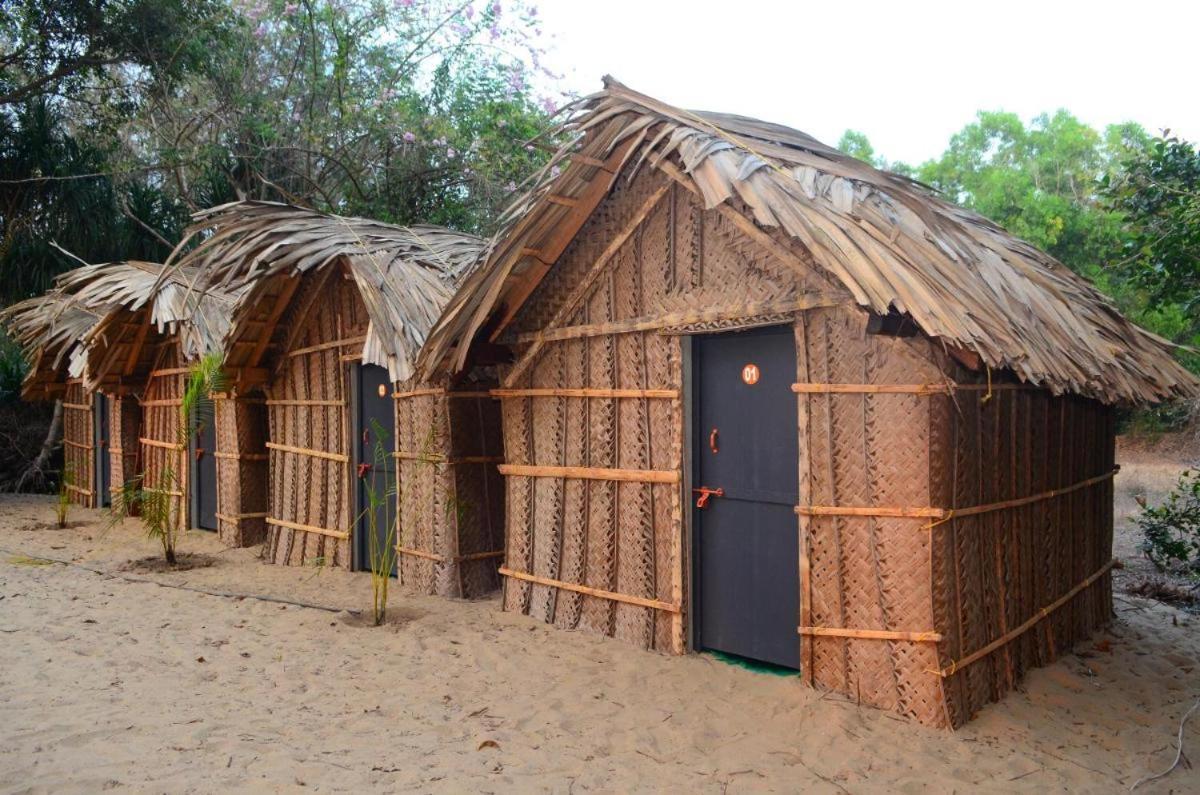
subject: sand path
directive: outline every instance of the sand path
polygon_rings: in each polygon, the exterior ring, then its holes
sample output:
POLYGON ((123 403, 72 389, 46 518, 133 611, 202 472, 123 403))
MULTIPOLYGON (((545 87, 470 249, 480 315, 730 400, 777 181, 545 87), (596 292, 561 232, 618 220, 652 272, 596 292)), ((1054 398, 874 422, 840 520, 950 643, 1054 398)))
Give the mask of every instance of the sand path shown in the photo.
MULTIPOLYGON (((1170 763, 1179 717, 1200 693, 1200 637, 1196 618, 1155 603, 1122 597, 1113 631, 1027 678, 1024 688, 952 735, 804 688, 794 679, 754 673, 702 656, 673 658, 502 613, 495 602, 469 603, 395 593, 392 624, 382 629, 358 627, 346 614, 224 598, 112 579, 62 565, 34 565, 12 553, 49 556, 110 570, 156 551, 133 523, 106 530, 98 512, 76 510, 69 530, 50 529, 51 499, 7 496, 0 501, 0 642, 0 792, 97 792, 107 788, 167 792, 333 791, 532 792, 687 790, 697 793, 759 791, 866 792, 1029 791, 1119 792, 1147 771, 1170 763)), ((369 604, 369 578, 360 574, 291 570, 260 564, 249 550, 221 551, 212 536, 193 533, 182 547, 216 556, 211 568, 146 577, 207 588, 276 594, 347 609, 369 604)), ((1200 770, 1181 769, 1142 792, 1200 791, 1200 770)), ((1200 758, 1200 721, 1193 721, 1184 740, 1193 758, 1200 758)))

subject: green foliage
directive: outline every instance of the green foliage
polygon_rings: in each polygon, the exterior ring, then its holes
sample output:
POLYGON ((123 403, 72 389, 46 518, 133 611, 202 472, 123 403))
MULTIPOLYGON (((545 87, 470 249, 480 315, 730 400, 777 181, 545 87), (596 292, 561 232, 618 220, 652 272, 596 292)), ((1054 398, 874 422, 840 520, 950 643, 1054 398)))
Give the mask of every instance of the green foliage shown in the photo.
POLYGON ((15 13, 0 16, 0 81, 0 302, 44 291, 55 274, 77 264, 52 249, 52 241, 88 262, 140 258, 159 262, 171 251, 192 211, 241 198, 269 199, 399 223, 438 223, 469 231, 489 231, 498 208, 546 153, 523 142, 544 130, 551 103, 530 87, 541 69, 537 15, 518 0, 472 4, 437 0, 142 0, 22 0, 15 13))
POLYGON ((1153 140, 1149 146, 1129 152, 1120 174, 1104 180, 1103 187, 1112 207, 1124 215, 1128 236, 1119 270, 1131 283, 1146 289, 1155 305, 1178 303, 1191 319, 1188 331, 1194 331, 1200 315, 1200 151, 1187 142, 1171 136, 1153 140))
POLYGON ((1200 575, 1200 471, 1188 470, 1182 474, 1176 487, 1161 505, 1154 507, 1145 507, 1136 522, 1144 537, 1143 551, 1159 570, 1180 570, 1194 576, 1200 575))
POLYGON ((0 404, 19 399, 22 382, 28 369, 28 364, 25 360, 19 347, 7 334, 0 332, 0 404))
POLYGON ((1121 245, 1120 217, 1098 201, 1097 181, 1119 165, 1119 158, 1142 145, 1147 136, 1136 124, 1113 127, 1103 136, 1062 109, 1052 114, 1041 114, 1026 126, 1015 113, 985 112, 953 136, 944 155, 921 166, 916 175, 952 200, 985 215, 1018 236, 1042 248, 1081 274, 1093 275, 1121 245))
POLYGON ((391 456, 388 444, 389 434, 376 420, 371 419, 372 432, 376 440, 370 470, 370 479, 364 482, 367 498, 367 504, 358 519, 367 518, 368 560, 372 583, 372 595, 373 621, 376 626, 382 625, 386 619, 389 585, 397 564, 397 544, 399 520, 398 511, 380 539, 379 531, 380 512, 385 516, 390 512, 385 509, 394 503, 397 494, 395 481, 388 479, 383 484, 379 482, 381 473, 386 472, 386 464, 391 456))
POLYGON ((59 483, 55 507, 57 527, 63 530, 67 525, 70 506, 71 487, 75 482, 73 470, 69 466, 64 468, 59 483))
POLYGON ((868 138, 863 132, 847 129, 838 141, 836 148, 848 155, 872 164, 876 164, 876 154, 873 147, 868 138))

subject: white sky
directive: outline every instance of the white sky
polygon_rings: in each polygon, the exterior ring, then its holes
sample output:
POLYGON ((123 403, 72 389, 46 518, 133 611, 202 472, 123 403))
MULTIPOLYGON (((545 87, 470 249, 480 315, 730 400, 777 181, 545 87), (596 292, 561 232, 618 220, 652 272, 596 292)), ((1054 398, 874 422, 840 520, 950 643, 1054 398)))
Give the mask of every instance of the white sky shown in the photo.
POLYGON ((950 137, 983 109, 1015 111, 1027 122, 1033 115, 1063 107, 1099 130, 1109 123, 1134 120, 1156 134, 1163 126, 1194 142, 1200 140, 1200 92, 1197 85, 1200 2, 1143 0, 1081 2, 1010 0, 811 2, 635 0, 539 0, 538 9, 554 48, 546 64, 565 75, 566 88, 584 94, 597 89, 605 72, 644 93, 685 108, 741 113, 792 126, 833 145, 847 127, 867 133, 878 155, 915 164, 942 153, 950 137))

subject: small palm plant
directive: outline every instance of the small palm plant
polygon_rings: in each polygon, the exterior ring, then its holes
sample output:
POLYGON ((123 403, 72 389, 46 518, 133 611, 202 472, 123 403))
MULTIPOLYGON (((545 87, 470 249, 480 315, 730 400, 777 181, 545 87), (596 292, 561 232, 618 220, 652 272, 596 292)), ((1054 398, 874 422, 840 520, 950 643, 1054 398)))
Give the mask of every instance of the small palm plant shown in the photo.
POLYGON ((71 487, 74 483, 73 468, 69 465, 65 465, 60 480, 57 494, 56 511, 57 528, 66 529, 71 502, 70 498, 71 487))
POLYGON ((374 626, 380 626, 385 621, 390 581, 396 566, 397 556, 397 532, 399 520, 398 513, 388 525, 385 533, 379 534, 380 510, 389 504, 396 496, 396 486, 394 480, 386 478, 382 486, 379 482, 381 472, 386 472, 385 464, 390 454, 387 443, 388 435, 379 423, 372 418, 371 423, 376 439, 372 456, 371 479, 364 484, 368 502, 363 511, 368 525, 368 559, 372 581, 374 626))
MULTIPOLYGON (((173 566, 177 563, 176 549, 178 540, 186 530, 185 511, 174 496, 185 492, 181 474, 168 461, 154 486, 147 485, 144 471, 127 483, 115 494, 111 511, 115 522, 133 514, 136 508, 149 537, 158 540, 161 545, 166 563, 173 566)), ((176 443, 181 450, 186 449, 188 440, 204 423, 213 421, 213 405, 210 394, 224 390, 224 382, 220 354, 212 353, 201 358, 190 367, 188 379, 178 411, 178 420, 176 428, 176 443)))

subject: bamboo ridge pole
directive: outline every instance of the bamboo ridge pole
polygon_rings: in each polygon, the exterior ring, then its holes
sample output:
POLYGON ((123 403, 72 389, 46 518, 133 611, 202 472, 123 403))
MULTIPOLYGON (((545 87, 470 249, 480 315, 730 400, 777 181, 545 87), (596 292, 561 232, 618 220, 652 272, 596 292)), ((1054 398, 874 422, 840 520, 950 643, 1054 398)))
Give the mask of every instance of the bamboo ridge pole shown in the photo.
POLYGON ((1029 630, 1048 617, 1105 574, 1119 562, 1115 557, 1098 570, 1051 604, 1038 610, 1035 615, 1017 627, 966 657, 953 662, 944 669, 927 669, 927 673, 933 674, 944 678, 951 676, 957 671, 975 662, 1009 643, 1029 630))
POLYGON ((512 570, 506 567, 501 567, 498 572, 504 576, 537 584, 558 588, 613 601, 621 602, 674 613, 680 612, 680 606, 656 600, 632 596, 539 576, 512 570))

